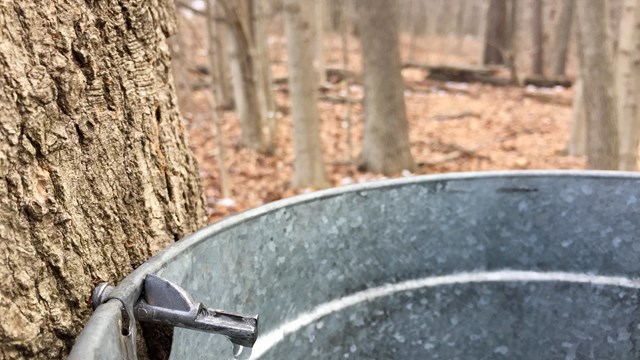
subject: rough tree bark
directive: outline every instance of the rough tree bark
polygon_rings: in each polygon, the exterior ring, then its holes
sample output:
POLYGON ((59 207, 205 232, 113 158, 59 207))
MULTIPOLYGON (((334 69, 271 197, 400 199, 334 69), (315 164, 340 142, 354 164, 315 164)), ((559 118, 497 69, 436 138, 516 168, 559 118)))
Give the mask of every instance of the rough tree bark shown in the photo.
POLYGON ((487 12, 487 17, 485 29, 485 39, 483 57, 483 64, 504 64, 503 52, 507 49, 507 38, 506 25, 507 5, 506 0, 490 0, 489 6, 487 12))
POLYGON ((186 48, 184 38, 185 27, 182 23, 183 20, 177 12, 176 27, 177 34, 169 40, 172 62, 172 66, 173 76, 175 80, 177 94, 182 112, 183 118, 187 120, 187 126, 193 118, 193 112, 195 111, 194 102, 191 95, 191 84, 189 71, 186 70, 189 68, 189 61, 184 55, 186 48))
POLYGON ((611 43, 607 35, 607 11, 606 0, 590 0, 582 3, 577 8, 579 35, 580 72, 584 88, 584 95, 585 111, 587 119, 587 166, 591 169, 617 169, 618 161, 617 107, 615 89, 611 43))
POLYGON ((116 283, 156 252, 207 223, 205 205, 197 165, 189 149, 186 132, 180 121, 170 68, 170 58, 167 37, 175 31, 174 11, 172 1, 107 0, 96 2, 62 0, 53 2, 0 2, 0 120, 0 254, 0 310, 0 359, 51 359, 64 357, 91 311, 87 301, 95 284, 102 280, 116 283))
POLYGON ((542 0, 533 0, 532 5, 532 42, 533 46, 532 53, 532 71, 534 75, 542 76, 544 72, 544 51, 543 12, 543 4, 542 0))
POLYGON ((632 171, 636 170, 638 143, 640 135, 640 111, 637 107, 640 103, 640 82, 638 78, 640 71, 640 0, 626 0, 623 6, 620 24, 618 47, 616 62, 616 93, 618 97, 618 113, 620 150, 619 169, 632 171))
POLYGON ((397 15, 396 3, 384 0, 356 0, 362 52, 363 70, 363 78, 365 93, 365 123, 363 145, 359 163, 360 168, 375 172, 390 174, 406 169, 414 170, 415 164, 410 151, 407 119, 404 98, 398 40, 397 15))
POLYGON ((574 0, 562 0, 559 14, 553 31, 554 37, 553 48, 551 54, 551 65, 553 76, 565 77, 568 50, 569 46, 574 7, 574 0))
POLYGON ((263 152, 268 152, 268 145, 263 130, 264 120, 259 97, 259 83, 256 77, 259 73, 256 69, 258 65, 252 53, 252 40, 250 22, 250 0, 219 0, 219 4, 223 7, 227 21, 229 34, 229 48, 231 75, 236 109, 238 114, 241 130, 241 136, 240 143, 244 146, 263 152))
POLYGON ((313 67, 314 51, 313 12, 313 0, 284 0, 285 30, 287 38, 289 85, 291 97, 291 111, 293 120, 294 160, 294 173, 293 186, 298 187, 328 187, 321 148, 317 102, 317 83, 318 79, 313 67))

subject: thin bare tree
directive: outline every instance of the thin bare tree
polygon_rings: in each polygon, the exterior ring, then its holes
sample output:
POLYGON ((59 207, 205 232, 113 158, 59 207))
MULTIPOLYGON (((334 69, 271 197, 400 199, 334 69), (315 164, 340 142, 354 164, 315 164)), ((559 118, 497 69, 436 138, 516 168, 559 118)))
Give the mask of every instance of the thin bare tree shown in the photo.
POLYGON ((265 2, 261 0, 252 0, 251 4, 252 24, 251 28, 254 41, 251 52, 255 54, 256 62, 256 83, 260 106, 262 115, 266 122, 265 126, 266 134, 267 152, 270 153, 274 151, 275 143, 277 116, 275 98, 272 85, 272 78, 270 64, 270 58, 267 41, 265 21, 265 2))
POLYGON ((565 77, 568 50, 570 41, 575 0, 562 0, 559 14, 555 24, 553 33, 554 35, 553 47, 551 53, 551 69, 554 76, 565 77))
POLYGON ((638 145, 640 134, 640 77, 640 0, 625 0, 622 11, 622 16, 620 23, 619 37, 615 73, 617 89, 620 150, 619 169, 632 171, 637 169, 637 161, 638 145))
POLYGON ((487 11, 485 31, 485 39, 483 57, 483 64, 503 64, 504 62, 503 53, 507 46, 506 18, 507 12, 507 4, 506 0, 490 0, 489 6, 487 11))
POLYGON ((618 168, 618 154, 619 150, 617 126, 617 107, 614 78, 612 48, 611 41, 607 35, 607 11, 606 0, 589 0, 581 3, 577 8, 579 31, 580 72, 584 88, 584 99, 587 122, 587 166, 591 169, 609 169, 614 170, 618 168))
POLYGON ((324 16, 326 9, 325 0, 313 0, 314 8, 314 14, 313 18, 315 38, 315 59, 314 63, 318 77, 319 84, 325 84, 327 80, 325 65, 324 42, 324 16))
POLYGON ((532 0, 532 42, 533 46, 532 55, 532 71, 534 75, 542 76, 544 72, 544 43, 543 20, 543 0, 532 0))
POLYGON ((293 186, 298 187, 315 187, 320 188, 329 186, 326 176, 322 154, 320 136, 319 120, 317 104, 318 80, 313 66, 314 52, 313 15, 313 0, 284 0, 285 31, 287 39, 288 67, 289 86, 291 97, 291 113, 293 121, 294 161, 294 173, 293 186))
POLYGON ((347 143, 347 158, 350 164, 353 160, 354 149, 353 149, 351 109, 352 108, 351 103, 350 88, 351 80, 349 76, 347 75, 349 70, 349 54, 348 31, 349 20, 346 7, 346 4, 343 8, 342 21, 340 32, 341 32, 341 39, 342 61, 343 69, 345 73, 345 77, 343 82, 344 86, 345 106, 345 112, 343 120, 346 126, 345 127, 347 143))
POLYGON ((363 146, 359 162, 359 168, 371 171, 390 174, 404 170, 413 170, 416 165, 410 152, 408 128, 404 97, 404 85, 402 80, 398 38, 397 12, 396 3, 383 0, 356 0, 361 43, 365 94, 365 124, 363 146))
POLYGON ((260 89, 257 69, 259 65, 255 56, 250 20, 251 0, 219 0, 219 4, 223 7, 228 27, 230 44, 229 48, 231 75, 236 109, 238 114, 241 130, 241 136, 240 143, 245 146, 263 152, 269 152, 270 148, 264 133, 263 128, 265 121, 260 100, 260 89))
MULTIPOLYGON (((225 164, 225 155, 222 132, 221 119, 218 106, 220 97, 223 94, 216 89, 209 94, 209 105, 211 117, 215 128, 215 135, 218 165, 220 179, 221 193, 223 198, 231 198, 231 184, 229 180, 229 176, 225 164)), ((217 0, 208 0, 207 5, 207 16, 208 48, 208 57, 210 64, 210 73, 213 83, 221 80, 215 76, 218 72, 215 70, 221 66, 216 60, 218 59, 215 46, 219 43, 217 42, 216 21, 216 6, 217 0)))
POLYGON ((207 30, 210 43, 213 44, 213 49, 208 55, 213 57, 209 60, 213 83, 213 87, 215 91, 219 106, 230 110, 233 106, 233 99, 229 73, 228 49, 227 42, 228 37, 226 23, 219 18, 219 4, 214 0, 209 6, 213 6, 207 14, 207 21, 213 21, 212 25, 207 24, 207 30))
POLYGON ((578 80, 574 85, 575 91, 572 107, 570 126, 570 134, 568 148, 568 155, 579 156, 586 155, 587 133, 587 129, 584 99, 584 88, 582 80, 578 80))

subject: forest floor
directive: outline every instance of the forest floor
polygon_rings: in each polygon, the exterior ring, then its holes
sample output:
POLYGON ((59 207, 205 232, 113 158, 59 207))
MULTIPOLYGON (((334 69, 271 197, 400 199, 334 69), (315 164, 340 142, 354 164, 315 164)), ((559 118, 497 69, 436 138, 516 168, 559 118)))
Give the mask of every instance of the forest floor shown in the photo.
MULTIPOLYGON (((402 73, 405 83, 405 98, 409 124, 412 155, 420 165, 412 174, 406 170, 391 177, 399 177, 450 172, 526 169, 582 169, 585 165, 585 158, 566 155, 573 90, 564 88, 542 89, 506 86, 502 87, 473 83, 452 83, 426 80, 426 71, 406 68, 402 73), (531 93, 541 94, 556 101, 543 101, 530 97, 531 93)), ((204 184, 211 223, 225 216, 274 201, 317 189, 293 189, 290 183, 293 173, 292 123, 288 113, 289 101, 286 84, 276 86, 275 96, 279 112, 274 155, 267 156, 237 146, 240 130, 234 111, 224 111, 222 130, 226 154, 225 165, 229 172, 232 188, 230 200, 221 197, 214 127, 208 109, 208 88, 190 92, 192 109, 185 109, 185 101, 181 99, 182 111, 190 131, 192 148, 198 161, 204 184)), ((362 102, 354 102, 351 110, 353 153, 348 154, 344 117, 346 104, 322 100, 318 104, 320 115, 322 144, 326 170, 332 186, 340 186, 386 178, 382 175, 358 171, 356 161, 349 164, 349 156, 356 160, 361 146, 363 123, 362 102)), ((286 52, 283 37, 269 36, 269 41, 274 79, 286 77, 286 52)), ((361 83, 357 80, 360 69, 358 42, 351 38, 349 50, 350 70, 356 73, 349 96, 359 100, 364 95, 361 83)), ((419 50, 415 54, 424 62, 469 64, 470 54, 460 50, 459 55, 441 54, 419 50)), ((342 68, 340 43, 337 37, 326 41, 327 67, 342 68)), ((324 94, 337 97, 344 95, 344 84, 334 84, 326 87, 324 94)), ((204 52, 200 50, 200 60, 195 56, 195 63, 205 64, 204 52)), ((470 44, 465 47, 472 54, 477 50, 470 44)), ((403 55, 408 49, 403 46, 403 55)))

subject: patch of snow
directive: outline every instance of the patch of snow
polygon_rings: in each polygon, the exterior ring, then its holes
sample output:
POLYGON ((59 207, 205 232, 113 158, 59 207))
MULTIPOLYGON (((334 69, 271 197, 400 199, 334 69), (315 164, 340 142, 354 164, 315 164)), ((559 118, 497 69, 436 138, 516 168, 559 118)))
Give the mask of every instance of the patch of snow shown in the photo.
POLYGON ((223 198, 219 200, 216 202, 223 206, 227 207, 231 207, 236 205, 236 201, 230 198, 223 198))

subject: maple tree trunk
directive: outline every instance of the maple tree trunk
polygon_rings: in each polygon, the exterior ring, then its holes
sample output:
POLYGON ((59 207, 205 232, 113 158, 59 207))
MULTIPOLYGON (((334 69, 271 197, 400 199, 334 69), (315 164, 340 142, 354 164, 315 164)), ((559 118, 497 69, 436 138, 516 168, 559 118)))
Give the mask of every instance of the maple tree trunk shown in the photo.
POLYGON ((404 85, 402 80, 398 41, 397 9, 395 3, 383 0, 356 0, 362 52, 364 91, 365 89, 365 121, 363 145, 360 157, 360 168, 375 172, 390 174, 406 169, 412 170, 416 167, 410 151, 407 119, 404 98, 404 85))
POLYGON ((554 39, 551 62, 552 71, 553 75, 562 77, 565 76, 568 50, 569 46, 574 7, 574 0, 562 0, 559 14, 554 29, 554 39))
POLYGON ((589 0, 581 3, 577 8, 580 44, 579 48, 580 60, 580 70, 584 88, 584 99, 587 122, 587 166, 591 169, 606 169, 615 170, 618 166, 618 155, 617 108, 613 70, 612 50, 607 34, 607 13, 606 0, 589 0))
POLYGON ((483 64, 504 64, 503 53, 507 47, 506 18, 506 12, 507 8, 506 4, 506 0, 490 0, 489 6, 487 12, 487 18, 485 28, 485 40, 483 56, 483 64))
POLYGON ((170 57, 167 37, 175 31, 174 9, 171 1, 104 0, 99 2, 61 0, 54 2, 5 2, 0 5, 0 36, 3 40, 0 49, 0 169, 0 307, 0 359, 57 359, 64 358, 92 311, 87 301, 95 284, 101 280, 116 283, 156 252, 205 224, 207 217, 198 167, 189 149, 186 131, 181 123, 170 67, 170 57))
POLYGON ((640 0, 625 0, 620 23, 619 38, 615 72, 617 89, 620 150, 619 169, 632 171, 636 169, 639 135, 640 137, 640 113, 639 106, 640 81, 637 76, 640 72, 640 0))
POLYGON ((235 104, 239 119, 241 130, 241 137, 240 141, 242 145, 262 152, 268 151, 268 145, 263 130, 264 121, 259 98, 259 84, 256 74, 257 59, 252 54, 252 42, 250 16, 250 0, 219 0, 224 10, 229 32, 229 50, 231 74, 235 104))
POLYGON ((313 0, 285 0, 284 4, 285 24, 285 30, 287 41, 289 87, 291 96, 291 110, 293 121, 294 159, 294 173, 293 186, 298 187, 328 187, 321 148, 317 102, 317 77, 313 65, 314 53, 313 14, 313 0))
POLYGON ((544 40, 543 25, 543 5, 542 0, 533 0, 532 5, 532 34, 533 54, 532 68, 533 74, 541 76, 544 72, 544 49, 543 44, 544 40))

